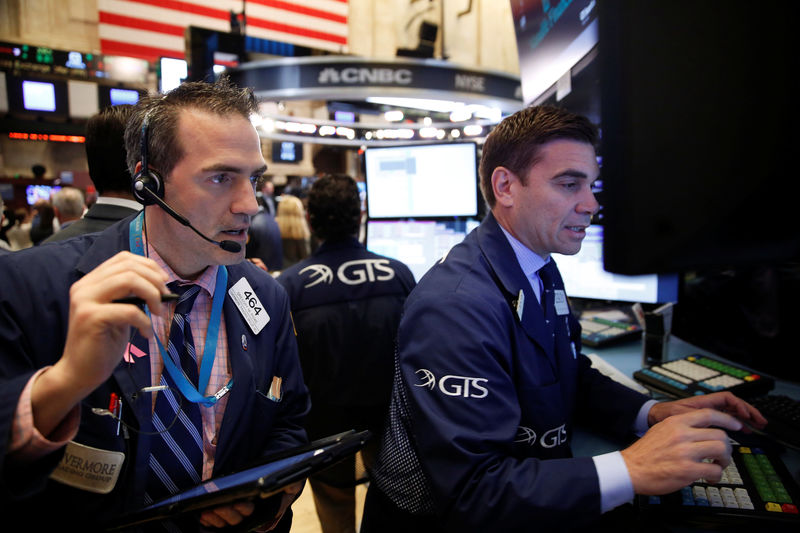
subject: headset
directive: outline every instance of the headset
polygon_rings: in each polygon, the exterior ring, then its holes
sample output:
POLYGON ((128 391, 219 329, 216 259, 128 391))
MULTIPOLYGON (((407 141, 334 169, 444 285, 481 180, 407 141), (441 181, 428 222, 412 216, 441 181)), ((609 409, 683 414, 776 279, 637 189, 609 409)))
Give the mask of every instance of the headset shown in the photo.
POLYGON ((158 173, 149 168, 147 155, 148 149, 150 112, 148 112, 143 119, 140 141, 141 167, 139 172, 134 176, 132 186, 134 197, 145 206, 156 204, 181 224, 188 227, 205 240, 230 253, 237 253, 241 251, 241 245, 237 242, 228 240, 216 241, 204 235, 191 224, 188 219, 179 214, 163 200, 164 192, 164 181, 158 173))

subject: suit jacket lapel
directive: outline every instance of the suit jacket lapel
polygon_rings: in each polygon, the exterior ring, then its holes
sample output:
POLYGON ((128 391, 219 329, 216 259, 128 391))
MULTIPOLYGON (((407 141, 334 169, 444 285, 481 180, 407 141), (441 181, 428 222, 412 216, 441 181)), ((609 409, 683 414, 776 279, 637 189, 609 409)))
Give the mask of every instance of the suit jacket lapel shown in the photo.
MULTIPOLYGON (((263 349, 258 346, 259 339, 252 333, 232 299, 227 294, 227 290, 242 277, 242 272, 234 267, 228 267, 229 276, 223 308, 228 346, 228 356, 234 383, 229 395, 224 417, 221 425, 215 462, 215 466, 226 464, 228 454, 236 448, 234 439, 247 437, 236 430, 243 416, 249 416, 249 410, 253 405, 252 395, 256 394, 255 387, 255 377, 257 372, 254 367, 252 358, 257 354, 262 355, 263 349)), ((254 291, 259 288, 256 284, 254 291)))
POLYGON ((547 324, 545 314, 542 307, 538 302, 528 281, 521 269, 511 246, 491 213, 478 230, 478 242, 494 273, 502 290, 506 296, 513 311, 520 318, 520 322, 527 335, 542 348, 555 368, 555 360, 553 331, 552 327, 553 323, 547 324), (519 298, 520 291, 522 291, 524 300, 520 305, 519 298))

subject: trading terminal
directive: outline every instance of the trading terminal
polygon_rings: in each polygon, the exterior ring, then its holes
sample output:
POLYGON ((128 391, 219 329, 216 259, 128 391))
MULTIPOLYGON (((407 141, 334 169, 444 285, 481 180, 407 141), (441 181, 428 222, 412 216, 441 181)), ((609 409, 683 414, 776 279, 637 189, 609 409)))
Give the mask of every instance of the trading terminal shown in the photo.
MULTIPOLYGON (((109 37, 109 27, 126 22, 109 2, 77 2, 88 10, 97 3, 98 17, 79 22, 100 28, 97 41, 72 43, 76 22, 36 33, 25 30, 38 15, 22 2, 8 3, 0 41, 0 190, 7 214, 27 210, 67 185, 92 193, 81 142, 86 119, 103 106, 137 102, 141 95, 227 72, 236 83, 252 87, 263 103, 259 133, 278 197, 297 187, 301 195, 320 173, 347 172, 358 178, 364 200, 361 239, 369 250, 404 261, 418 280, 487 215, 478 187, 477 166, 484 137, 500 119, 529 104, 553 103, 589 117, 601 129, 600 178, 594 187, 601 206, 577 256, 556 256, 570 302, 583 327, 583 350, 601 371, 660 400, 730 390, 758 406, 770 422, 765 430, 734 443, 734 461, 719 484, 698 480, 679 493, 661 497, 637 497, 636 506, 645 518, 684 532, 738 526, 796 530, 800 523, 800 370, 794 325, 800 320, 800 242, 791 219, 800 190, 789 159, 797 141, 793 39, 794 8, 772 2, 753 13, 754 5, 737 0, 720 6, 681 2, 510 2, 510 7, 472 1, 462 14, 442 0, 430 2, 432 12, 415 12, 412 1, 395 22, 397 34, 418 28, 417 44, 371 57, 362 25, 384 25, 367 0, 349 0, 329 12, 302 19, 312 30, 267 31, 268 16, 246 1, 240 14, 209 8, 201 16, 177 15, 178 51, 139 42, 124 44, 125 32, 109 37), (455 39, 467 19, 505 33, 516 53, 515 61, 489 60, 488 37, 455 39), (455 108, 413 107, 412 100, 456 101, 455 108), (36 163, 48 169, 43 178, 28 176, 36 163), (388 121, 392 113, 405 117, 400 123, 388 121)), ((575 455, 593 455, 615 446, 587 433, 576 437, 575 455)), ((315 513, 302 511, 301 500, 296 503, 293 531, 320 531, 315 513)), ((153 32, 160 12, 131 0, 129 17, 145 20, 153 32)), ((288 21, 310 10, 289 7, 288 21)), ((397 3, 375 2, 388 11, 397 3)))

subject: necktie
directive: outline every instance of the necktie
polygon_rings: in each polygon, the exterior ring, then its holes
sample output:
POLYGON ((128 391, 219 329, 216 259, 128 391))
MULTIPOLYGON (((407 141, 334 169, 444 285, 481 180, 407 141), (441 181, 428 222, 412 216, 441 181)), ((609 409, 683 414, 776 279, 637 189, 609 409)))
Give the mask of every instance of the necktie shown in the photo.
MULTIPOLYGON (((199 405, 179 397, 180 393, 176 383, 165 369, 162 373, 160 384, 171 388, 158 393, 153 414, 153 429, 161 433, 151 438, 150 472, 146 492, 146 499, 154 501, 199 483, 201 479, 203 456, 202 422, 199 405)), ((179 295, 171 324, 167 349, 167 354, 196 388, 198 383, 198 365, 188 315, 200 288, 198 285, 181 285, 173 282, 168 285, 171 291, 179 295)))
POLYGON ((554 289, 553 270, 555 266, 552 260, 551 260, 538 270, 539 279, 541 280, 542 293, 541 294, 541 304, 546 316, 548 320, 552 320, 554 317, 554 289))

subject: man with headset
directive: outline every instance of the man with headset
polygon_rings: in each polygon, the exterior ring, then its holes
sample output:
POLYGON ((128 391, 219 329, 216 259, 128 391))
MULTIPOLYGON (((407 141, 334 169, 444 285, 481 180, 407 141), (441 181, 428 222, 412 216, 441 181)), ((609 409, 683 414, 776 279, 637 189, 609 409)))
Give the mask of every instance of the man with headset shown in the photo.
MULTIPOLYGON (((85 235, 0 260, 0 405, 0 495, 6 518, 18 517, 33 529, 46 525, 96 525, 214 475, 239 469, 263 455, 307 442, 301 422, 310 405, 300 369, 286 292, 266 273, 242 259, 250 217, 258 211, 252 183, 265 171, 259 139, 248 118, 256 109, 253 94, 222 80, 214 84, 186 83, 165 95, 142 98, 127 126, 125 141, 136 195, 146 206, 142 212, 95 234, 85 235), (177 304, 161 302, 170 292, 183 294, 177 304), (141 299, 147 307, 118 301, 130 297, 141 299), (170 420, 161 422, 165 409, 173 409, 170 420), (198 360, 183 366, 187 356, 198 360)), ((259 524, 288 532, 291 513, 283 513, 302 487, 295 484, 267 508, 248 502, 202 512, 198 524, 218 527, 259 518, 259 524)), ((197 518, 178 526, 197 530, 197 518)))

